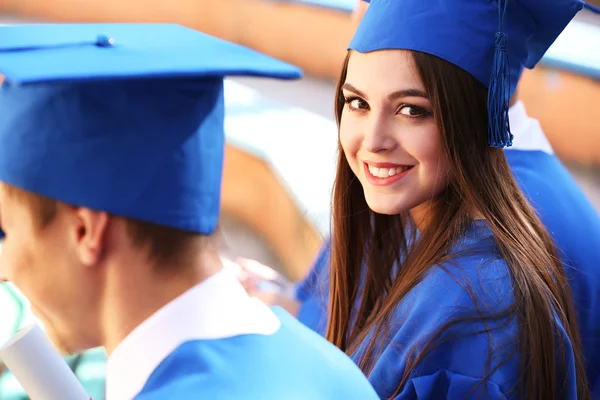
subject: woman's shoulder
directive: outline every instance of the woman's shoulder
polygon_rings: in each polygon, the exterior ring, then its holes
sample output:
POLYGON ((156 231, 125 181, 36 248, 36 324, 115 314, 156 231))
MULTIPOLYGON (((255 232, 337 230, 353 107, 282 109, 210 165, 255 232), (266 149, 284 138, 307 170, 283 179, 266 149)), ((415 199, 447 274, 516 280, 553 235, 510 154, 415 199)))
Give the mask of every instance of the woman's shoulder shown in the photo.
POLYGON ((512 303, 512 296, 513 282, 508 265, 501 255, 491 232, 484 221, 476 221, 468 227, 465 233, 455 244, 445 260, 431 267, 407 297, 407 298, 427 303, 432 302, 438 307, 443 306, 454 308, 460 308, 463 312, 478 311, 483 308, 494 310, 509 307, 512 303))
POLYGON ((469 330, 476 332, 484 325, 496 320, 500 325, 505 323, 503 316, 512 308, 514 300, 512 278, 506 263, 502 258, 480 255, 464 255, 432 267, 419 283, 407 294, 397 308, 394 319, 401 323, 404 329, 412 325, 422 331, 433 331, 445 327, 449 330, 469 330), (462 321, 452 325, 452 321, 462 321))
MULTIPOLYGON (((409 392, 416 390, 417 384, 436 388, 442 393, 463 393, 462 388, 477 393, 486 386, 494 393, 506 393, 518 378, 518 325, 515 315, 510 312, 513 305, 513 288, 511 276, 506 262, 498 253, 490 233, 478 228, 469 233, 457 247, 457 252, 447 260, 432 267, 423 278, 399 304, 392 319, 390 335, 374 371, 375 375, 383 378, 390 367, 398 372, 403 372, 410 365, 412 357, 419 357, 418 367, 410 373, 410 384, 404 388, 409 392)), ((397 398, 413 398, 409 394, 397 398)), ((395 381, 390 375, 386 380, 395 381)))

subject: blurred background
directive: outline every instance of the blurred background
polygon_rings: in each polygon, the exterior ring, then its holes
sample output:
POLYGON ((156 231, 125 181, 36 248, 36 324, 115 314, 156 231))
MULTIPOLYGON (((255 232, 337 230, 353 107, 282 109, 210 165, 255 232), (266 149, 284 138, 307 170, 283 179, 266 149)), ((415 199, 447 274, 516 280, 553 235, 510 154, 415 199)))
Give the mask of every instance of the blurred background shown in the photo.
MULTIPOLYGON (((352 15, 357 0, 52 0, 0 0, 0 24, 43 22, 170 22, 185 25, 200 31, 245 45, 300 66, 307 74, 301 81, 283 82, 261 79, 227 79, 226 84, 226 127, 227 143, 223 181, 222 218, 219 234, 223 256, 233 259, 238 256, 253 258, 277 269, 294 281, 300 279, 310 266, 329 230, 330 192, 334 176, 337 151, 337 134, 333 114, 335 83, 350 39, 358 22, 352 15)), ((600 17, 587 13, 580 13, 559 38, 535 70, 526 70, 519 87, 519 95, 531 116, 539 120, 555 151, 571 171, 596 207, 600 211, 600 41, 600 17)), ((0 290, 0 343, 14 330, 31 319, 25 312, 27 305, 10 286, 4 285, 0 290)), ((103 354, 99 351, 92 352, 68 359, 95 400, 103 399, 103 354)), ((0 374, 0 400, 26 399, 9 373, 0 374)), ((591 0, 593 4, 600 6, 600 0, 591 0)))

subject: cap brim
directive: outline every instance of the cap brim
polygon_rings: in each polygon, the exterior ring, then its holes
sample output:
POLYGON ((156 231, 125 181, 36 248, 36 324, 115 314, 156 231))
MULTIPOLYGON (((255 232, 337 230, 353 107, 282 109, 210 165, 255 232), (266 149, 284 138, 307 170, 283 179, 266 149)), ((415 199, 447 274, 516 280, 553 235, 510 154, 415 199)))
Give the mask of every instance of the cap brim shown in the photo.
POLYGON ((87 81, 107 79, 156 78, 192 78, 238 76, 252 76, 282 79, 296 79, 302 76, 301 69, 253 50, 182 26, 170 24, 60 24, 36 24, 4 26, 0 27, 0 73, 10 82, 23 84, 58 81, 87 81), (97 45, 97 37, 109 38, 113 44, 105 47, 97 45))

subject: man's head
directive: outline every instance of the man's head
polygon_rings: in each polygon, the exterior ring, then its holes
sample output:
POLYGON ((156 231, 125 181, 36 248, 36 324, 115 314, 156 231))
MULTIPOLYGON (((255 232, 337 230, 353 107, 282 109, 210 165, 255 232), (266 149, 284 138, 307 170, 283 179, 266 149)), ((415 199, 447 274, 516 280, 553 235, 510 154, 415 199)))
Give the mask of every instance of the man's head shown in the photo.
POLYGON ((98 255, 97 230, 94 238, 90 237, 90 222, 97 226, 97 221, 91 221, 89 213, 22 190, 0 182, 0 208, 2 228, 7 233, 0 258, 4 275, 14 283, 30 301, 34 312, 46 326, 47 330, 61 350, 67 351, 94 346, 97 342, 97 327, 86 320, 96 317, 100 286, 98 282, 99 270, 95 267, 98 255), (74 236, 72 226, 78 219, 83 229, 74 236))
POLYGON ((132 272, 138 272, 136 268, 146 268, 150 274, 157 274, 166 280, 183 272, 188 261, 196 255, 198 250, 211 245, 211 236, 183 231, 150 223, 110 215, 105 212, 69 205, 0 182, 0 223, 8 235, 4 242, 0 260, 3 275, 16 285, 30 301, 36 314, 46 325, 49 333, 62 351, 70 352, 95 346, 101 341, 97 324, 102 314, 101 303, 107 287, 104 283, 123 272, 123 265, 133 261, 132 272))
POLYGON ((207 245, 218 221, 224 141, 223 78, 228 75, 251 75, 293 78, 301 76, 296 68, 241 47, 176 25, 97 24, 0 27, 0 72, 7 76, 0 91, 0 222, 5 235, 0 262, 4 274, 29 298, 35 311, 62 346, 73 352, 102 344, 100 320, 106 312, 127 312, 100 308, 101 301, 125 291, 136 292, 143 277, 154 273, 167 280, 186 273, 178 268, 189 263, 207 245))

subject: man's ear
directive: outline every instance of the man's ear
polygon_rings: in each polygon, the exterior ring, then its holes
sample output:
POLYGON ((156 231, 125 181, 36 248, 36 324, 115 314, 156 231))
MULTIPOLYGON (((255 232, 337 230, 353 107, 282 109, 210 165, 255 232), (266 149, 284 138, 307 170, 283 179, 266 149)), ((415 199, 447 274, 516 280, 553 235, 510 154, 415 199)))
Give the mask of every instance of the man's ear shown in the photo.
POLYGON ((75 225, 73 230, 75 238, 76 248, 80 261, 87 266, 93 266, 98 263, 104 249, 104 245, 108 227, 109 219, 109 215, 105 212, 94 211, 88 208, 79 207, 74 210, 75 214, 75 225))

